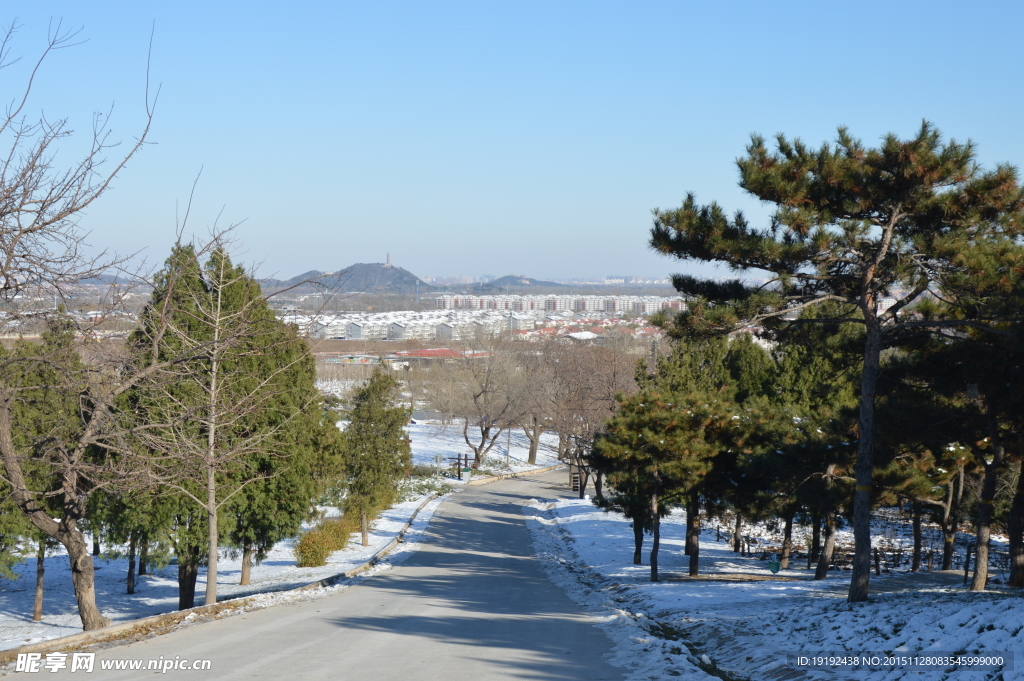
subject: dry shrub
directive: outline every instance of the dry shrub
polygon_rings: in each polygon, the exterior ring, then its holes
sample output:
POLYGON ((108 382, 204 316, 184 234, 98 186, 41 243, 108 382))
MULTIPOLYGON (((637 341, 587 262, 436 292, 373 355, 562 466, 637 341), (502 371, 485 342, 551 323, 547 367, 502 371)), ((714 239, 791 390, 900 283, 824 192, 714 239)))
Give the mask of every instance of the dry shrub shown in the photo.
POLYGON ((297 559, 297 567, 317 567, 325 565, 328 556, 333 552, 347 548, 352 533, 359 531, 360 523, 359 516, 344 515, 340 517, 321 520, 316 526, 304 534, 299 540, 294 551, 297 559))
POLYGON ((298 567, 319 567, 325 565, 327 558, 333 551, 331 534, 324 530, 320 525, 303 534, 299 540, 294 550, 298 567))
POLYGON ((343 516, 339 518, 324 520, 320 522, 317 529, 321 530, 329 536, 333 551, 341 550, 347 547, 351 534, 359 529, 359 520, 347 516, 343 516))

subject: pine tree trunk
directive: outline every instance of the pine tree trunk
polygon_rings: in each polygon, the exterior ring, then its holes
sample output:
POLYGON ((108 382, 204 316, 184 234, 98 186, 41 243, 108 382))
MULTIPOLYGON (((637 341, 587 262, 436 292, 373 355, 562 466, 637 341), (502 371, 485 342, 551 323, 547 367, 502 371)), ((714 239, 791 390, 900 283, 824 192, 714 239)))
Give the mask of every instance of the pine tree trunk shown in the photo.
POLYGON ((251 572, 252 560, 254 551, 251 542, 247 541, 243 545, 243 549, 241 570, 240 585, 249 585, 251 572))
POLYGON ((361 546, 369 546, 368 535, 368 521, 367 514, 364 510, 360 515, 361 537, 361 546))
POLYGON ((964 468, 962 462, 958 467, 958 474, 954 484, 956 488, 955 494, 951 486, 950 495, 950 510, 948 520, 944 529, 944 540, 942 564, 942 570, 951 570, 955 551, 955 541, 960 522, 960 509, 964 486, 964 468))
POLYGON ((699 505, 699 495, 695 492, 689 495, 686 511, 687 515, 686 552, 689 557, 689 577, 695 577, 698 575, 699 565, 699 546, 700 528, 699 505))
POLYGON ((595 471, 594 478, 595 500, 601 505, 605 500, 603 494, 603 473, 600 471, 595 471))
POLYGON ((741 540, 742 520, 740 514, 736 512, 733 540, 733 551, 737 553, 741 552, 741 540))
POLYGON ((139 560, 138 575, 140 576, 149 574, 147 573, 148 566, 148 533, 143 532, 140 537, 140 545, 139 560))
POLYGON ((911 572, 918 572, 921 566, 923 541, 922 534, 922 511, 920 502, 913 500, 912 505, 913 550, 912 559, 911 572))
POLYGON ((1008 522, 1009 544, 1010 576, 1008 584, 1014 587, 1024 587, 1024 463, 1022 463, 1014 496, 1011 503, 1008 522))
POLYGON ((184 610, 194 607, 194 603, 199 566, 199 550, 198 548, 189 550, 178 555, 178 577, 179 599, 178 610, 184 610))
POLYGON ((989 545, 993 512, 993 504, 999 472, 1002 466, 1004 455, 1004 449, 996 420, 991 405, 987 405, 989 428, 992 450, 992 463, 986 463, 981 496, 979 503, 976 537, 976 547, 975 568, 970 589, 974 591, 983 591, 986 587, 988 571, 989 545))
POLYGON ((633 521, 634 544, 633 565, 641 565, 642 561, 643 525, 642 521, 635 519, 633 521))
POLYGON ((871 532, 870 521, 875 421, 875 398, 880 366, 881 340, 881 328, 877 318, 876 303, 873 294, 866 294, 862 305, 865 327, 864 363, 862 369, 858 427, 859 441, 854 469, 856 482, 853 513, 854 555, 848 598, 848 602, 859 602, 868 600, 871 566, 871 532))
POLYGON ((817 562, 821 547, 821 542, 822 516, 817 512, 812 515, 812 541, 808 556, 808 570, 817 562))
POLYGON ((822 580, 826 579, 833 557, 835 545, 835 521, 831 513, 829 514, 825 523, 824 544, 819 557, 815 573, 814 580, 822 580))
POLYGON ((683 555, 688 556, 690 555, 691 545, 690 538, 692 530, 692 526, 693 516, 690 511, 690 504, 688 498, 686 505, 686 522, 684 540, 684 548, 683 555))
POLYGON ((94 557, 100 555, 101 551, 101 546, 97 535, 95 533, 92 538, 92 554, 94 557))
POLYGON ((955 531, 946 531, 944 534, 944 541, 942 559, 942 570, 951 570, 955 551, 955 531))
POLYGON ((788 569, 792 550, 792 534, 794 518, 792 512, 785 517, 784 534, 780 564, 780 569, 788 569))
POLYGON ((659 499, 657 492, 651 496, 651 511, 653 516, 652 527, 652 546, 650 554, 650 566, 651 582, 659 582, 658 569, 658 553, 660 545, 660 519, 658 511, 659 499))
POLYGON ((137 543, 138 534, 133 532, 129 534, 128 560, 127 583, 127 594, 134 594, 136 586, 135 570, 137 543))
POLYGON ((45 558, 46 542, 45 538, 38 540, 36 578, 35 593, 33 615, 33 621, 42 621, 44 590, 45 558))

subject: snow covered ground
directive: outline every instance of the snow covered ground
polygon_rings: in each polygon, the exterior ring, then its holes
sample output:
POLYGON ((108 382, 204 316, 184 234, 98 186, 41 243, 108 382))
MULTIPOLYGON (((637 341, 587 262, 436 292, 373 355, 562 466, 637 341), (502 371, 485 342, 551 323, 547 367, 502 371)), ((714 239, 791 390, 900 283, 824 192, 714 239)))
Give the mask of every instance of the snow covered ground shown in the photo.
MULTIPOLYGON (((410 436, 414 465, 441 466, 442 470, 453 466, 453 458, 459 455, 472 457, 472 451, 465 442, 460 424, 443 425, 435 422, 415 422, 406 427, 410 436), (439 456, 441 463, 436 464, 439 456)), ((500 434, 481 468, 497 474, 523 471, 557 464, 557 436, 552 433, 544 433, 541 437, 536 466, 526 464, 529 452, 529 441, 520 429, 500 434)))
MULTIPOLYGON (((649 565, 632 566, 632 529, 620 515, 602 512, 585 500, 536 502, 526 509, 537 550, 551 577, 590 612, 617 642, 611 661, 631 669, 635 679, 778 678, 895 680, 900 679, 1024 679, 1024 653, 1013 662, 1013 670, 979 672, 945 667, 923 671, 906 668, 801 668, 802 675, 786 676, 797 668, 787 664, 787 654, 953 655, 1010 656, 1024 652, 1024 598, 1010 590, 972 593, 964 589, 956 575, 941 573, 872 575, 873 585, 887 593, 872 594, 870 602, 850 605, 844 601, 850 572, 832 571, 824 582, 813 582, 809 571, 800 567, 781 571, 775 580, 760 558, 742 558, 723 542, 717 542, 715 528, 704 528, 701 539, 701 580, 687 579, 688 557, 683 555, 685 518, 681 513, 667 518, 662 525, 660 562, 662 582, 650 583, 649 565)), ((650 540, 645 540, 644 559, 646 564, 650 540)))
MULTIPOLYGON (((238 586, 241 566, 240 555, 222 554, 219 562, 218 591, 219 596, 290 590, 351 569, 363 563, 394 537, 424 498, 420 497, 398 504, 373 523, 369 547, 360 547, 356 537, 347 549, 333 553, 326 566, 318 568, 295 567, 294 538, 278 543, 261 564, 252 568, 250 585, 238 586)), ((81 632, 81 627, 70 579, 67 555, 62 551, 46 558, 44 616, 41 622, 32 622, 36 562, 33 554, 14 570, 21 576, 16 580, 0 579, 0 650, 81 632)), ((97 600, 102 612, 116 623, 171 611, 177 608, 177 566, 171 565, 138 579, 135 595, 125 594, 127 559, 100 557, 95 560, 97 600)), ((460 427, 428 423, 413 423, 409 427, 415 464, 433 465, 436 455, 441 455, 447 467, 452 456, 470 451, 463 440, 460 427)), ((537 467, 526 465, 529 441, 519 432, 508 437, 502 435, 485 467, 498 474, 506 470, 521 471, 557 463, 547 447, 539 451, 537 467), (511 444, 507 470, 505 452, 509 440, 511 444)), ((265 596, 260 600, 268 605, 284 600, 310 597, 309 592, 265 596)), ((414 528, 424 528, 440 499, 427 504, 418 516, 414 528)), ((410 551, 414 538, 410 536, 388 559, 394 560, 410 551)), ((195 604, 201 604, 205 590, 205 572, 200 571, 195 604)), ((328 591, 346 588, 343 584, 328 591)), ((552 445, 550 436, 544 442, 552 445)), ((448 480, 457 485, 459 480, 448 480)))

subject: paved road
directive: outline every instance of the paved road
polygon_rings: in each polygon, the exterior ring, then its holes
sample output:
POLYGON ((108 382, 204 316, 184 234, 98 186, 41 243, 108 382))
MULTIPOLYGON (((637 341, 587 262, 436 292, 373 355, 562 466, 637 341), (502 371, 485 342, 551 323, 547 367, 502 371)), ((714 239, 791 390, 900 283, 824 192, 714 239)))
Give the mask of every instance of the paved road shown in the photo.
POLYGON ((501 679, 587 680, 622 679, 622 671, 602 661, 612 644, 546 576, 534 556, 521 507, 532 498, 548 498, 566 495, 556 484, 564 479, 564 471, 467 488, 441 505, 430 524, 427 541, 401 565, 334 596, 303 603, 274 607, 179 631, 161 637, 99 653, 91 678, 148 678, 154 672, 100 672, 101 659, 211 658, 212 671, 170 672, 159 676, 168 679, 359 679, 417 681, 471 679, 478 681, 501 679))

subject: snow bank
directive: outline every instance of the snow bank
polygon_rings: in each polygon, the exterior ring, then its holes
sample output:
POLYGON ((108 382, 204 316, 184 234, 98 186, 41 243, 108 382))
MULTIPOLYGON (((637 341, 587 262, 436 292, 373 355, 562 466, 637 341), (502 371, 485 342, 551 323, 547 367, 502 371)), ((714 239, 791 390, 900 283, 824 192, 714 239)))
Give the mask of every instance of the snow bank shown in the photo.
MULTIPOLYGON (((632 566, 633 536, 629 524, 618 514, 605 513, 584 500, 539 501, 526 509, 537 552, 552 578, 598 618, 617 644, 612 660, 631 667, 633 678, 668 679, 682 674, 688 678, 706 678, 705 669, 718 677, 724 671, 747 679, 781 678, 786 672, 787 653, 884 653, 907 654, 937 652, 986 655, 1024 652, 1024 599, 1015 591, 968 592, 954 573, 933 573, 872 575, 872 587, 882 591, 865 603, 847 604, 845 598, 850 572, 833 571, 825 581, 813 582, 809 571, 797 565, 773 578, 764 560, 740 557, 708 527, 702 531, 700 552, 701 579, 691 580, 687 576, 688 557, 684 556, 685 518, 681 513, 663 520, 660 558, 661 583, 650 583, 649 565, 632 566)), ((803 675, 785 678, 890 680, 906 678, 937 679, 1024 679, 1024 669, 984 672, 948 669, 914 672, 903 669, 803 669, 803 675)), ((648 537, 644 549, 645 562, 651 545, 648 537)), ((1013 666, 1024 667, 1024 654, 1013 666)))

